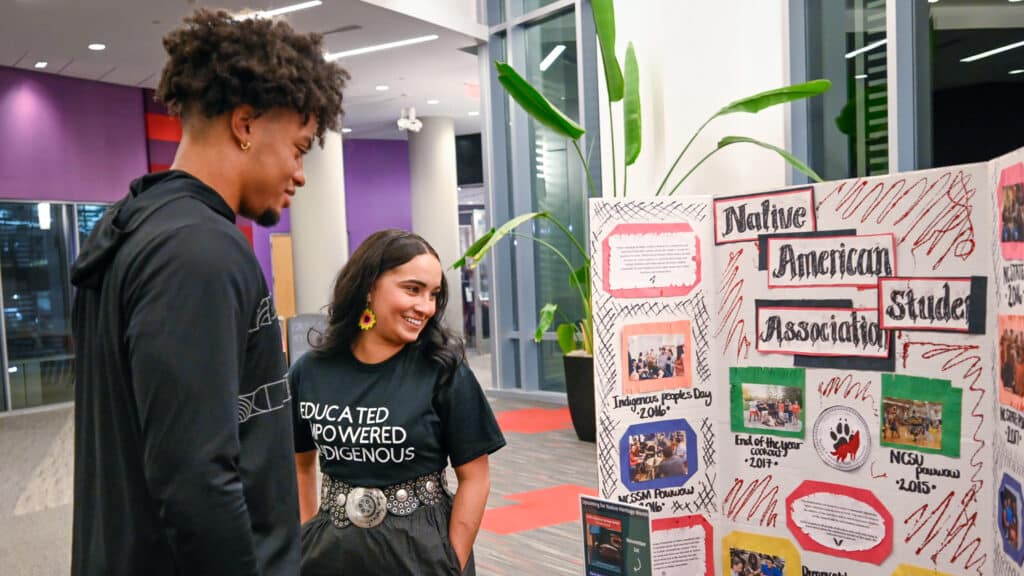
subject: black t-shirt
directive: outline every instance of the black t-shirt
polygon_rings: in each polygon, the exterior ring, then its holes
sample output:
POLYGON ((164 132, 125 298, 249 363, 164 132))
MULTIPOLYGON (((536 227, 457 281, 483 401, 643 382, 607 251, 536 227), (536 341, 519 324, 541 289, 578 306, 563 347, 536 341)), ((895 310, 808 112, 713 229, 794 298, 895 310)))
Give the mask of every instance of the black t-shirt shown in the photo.
POLYGON ((320 465, 323 472, 352 485, 371 487, 385 487, 443 469, 449 461, 456 467, 504 447, 505 440, 476 378, 465 363, 460 363, 449 382, 442 382, 442 368, 415 345, 408 345, 386 361, 373 365, 362 363, 349 352, 329 357, 310 352, 304 355, 292 366, 289 375, 293 398, 292 405, 296 453, 318 449, 320 465))

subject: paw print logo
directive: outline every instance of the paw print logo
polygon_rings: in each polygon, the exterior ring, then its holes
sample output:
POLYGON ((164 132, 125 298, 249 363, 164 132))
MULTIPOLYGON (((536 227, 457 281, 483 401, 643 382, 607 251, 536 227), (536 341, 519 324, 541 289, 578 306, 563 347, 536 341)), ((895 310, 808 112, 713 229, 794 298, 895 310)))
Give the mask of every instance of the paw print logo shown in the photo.
POLYGON ((835 427, 830 433, 831 438, 833 441, 833 450, 830 454, 837 459, 838 462, 846 462, 848 457, 851 462, 855 460, 858 451, 860 447, 860 431, 851 431, 848 420, 844 418, 839 420, 835 427))
POLYGON ((865 420, 856 409, 848 406, 832 406, 824 410, 817 416, 813 429, 813 441, 815 449, 821 460, 831 467, 843 471, 852 471, 864 464, 868 458, 872 445, 870 430, 865 420))

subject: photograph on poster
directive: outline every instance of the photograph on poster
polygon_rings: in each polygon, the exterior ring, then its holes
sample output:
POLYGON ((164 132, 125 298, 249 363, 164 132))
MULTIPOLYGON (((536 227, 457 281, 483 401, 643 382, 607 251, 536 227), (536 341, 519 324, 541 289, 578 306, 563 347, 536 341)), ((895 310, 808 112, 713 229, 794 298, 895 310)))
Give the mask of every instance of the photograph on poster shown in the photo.
POLYGON ((634 435, 629 436, 629 464, 631 481, 637 483, 665 478, 684 477, 689 474, 687 452, 687 434, 685 430, 634 435))
POLYGON ((624 326, 622 332, 623 373, 626 377, 622 388, 625 394, 645 393, 669 389, 692 387, 692 364, 691 325, 689 321, 675 321, 624 326))
POLYGON ((999 523, 1002 536, 1005 544, 1014 549, 1020 548, 1020 500, 1017 494, 1005 486, 1000 490, 999 497, 999 523))
POLYGON ((1024 316, 1008 316, 998 317, 999 385, 999 400, 1001 404, 1020 410, 1024 405, 1024 316))
POLYGON ((998 187, 996 191, 999 213, 999 231, 1003 257, 1007 259, 1019 260, 1024 258, 1024 164, 1018 163, 1004 169, 1001 173, 998 187))
POLYGON ((687 419, 675 419, 635 424, 628 427, 619 442, 619 461, 622 484, 632 491, 684 486, 698 472, 697 436, 687 419))
POLYGON ((805 390, 805 374, 804 369, 746 367, 742 368, 730 368, 730 411, 732 431, 804 438, 806 413, 805 390))
POLYGON ((591 568, 598 568, 613 574, 621 574, 623 566, 623 548, 624 542, 622 531, 621 522, 617 519, 588 514, 586 538, 587 561, 591 568))
POLYGON ((894 445, 904 445, 927 448, 938 451, 942 450, 942 403, 884 397, 882 403, 882 439, 894 445))
POLYGON ((782 576, 785 572, 785 559, 768 553, 736 548, 730 548, 730 555, 729 572, 730 576, 782 576))
POLYGON ((802 389, 794 387, 777 385, 751 384, 743 383, 742 388, 743 403, 747 406, 747 414, 745 424, 748 428, 759 429, 780 429, 789 431, 798 432, 802 430, 801 412, 804 402, 802 389))
POLYGON ((1019 565, 1024 564, 1024 547, 1021 534, 1022 522, 1021 515, 1024 502, 1019 481, 1008 474, 1004 473, 997 494, 996 507, 997 523, 1003 551, 1010 558, 1019 565))
POLYGON ((882 374, 882 399, 879 413, 880 439, 881 445, 898 449, 940 454, 955 458, 960 458, 960 449, 963 390, 952 386, 949 380, 927 378, 893 374, 882 374))

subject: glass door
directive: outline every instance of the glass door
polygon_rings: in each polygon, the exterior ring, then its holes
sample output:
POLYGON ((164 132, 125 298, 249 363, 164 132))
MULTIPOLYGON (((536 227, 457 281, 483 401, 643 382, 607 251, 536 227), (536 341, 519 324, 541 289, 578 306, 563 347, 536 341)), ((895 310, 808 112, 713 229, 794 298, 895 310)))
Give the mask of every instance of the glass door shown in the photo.
POLYGON ((71 335, 71 289, 69 279, 69 264, 76 233, 73 223, 73 206, 68 204, 13 202, 0 202, 0 284, 4 309, 3 318, 5 357, 8 387, 5 396, 5 409, 14 410, 67 401, 73 399, 74 352, 71 335))

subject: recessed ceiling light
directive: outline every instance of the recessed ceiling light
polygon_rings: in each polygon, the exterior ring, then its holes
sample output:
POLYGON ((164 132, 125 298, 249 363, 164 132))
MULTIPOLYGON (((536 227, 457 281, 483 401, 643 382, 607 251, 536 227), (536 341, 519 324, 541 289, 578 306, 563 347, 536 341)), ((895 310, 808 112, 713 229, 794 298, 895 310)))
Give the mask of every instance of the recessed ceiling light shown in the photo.
POLYGON ((389 90, 389 86, 387 85, 378 85, 374 88, 378 91, 385 91, 389 90))
POLYGON ((959 61, 963 63, 968 63, 983 59, 993 55, 1008 51, 1019 47, 1024 46, 1024 41, 1022 41, 1007 45, 974 55, 969 57, 963 58, 959 61))
POLYGON ((39 69, 43 69, 47 67, 49 62, 45 61, 38 61, 34 64, 34 68, 39 69))
POLYGON ((93 43, 88 45, 88 49, 94 51, 102 51, 106 49, 106 45, 102 43, 93 43))
POLYGON ((326 60, 331 61, 347 57, 390 49, 415 44, 436 40, 440 37, 435 34, 418 37, 393 42, 375 45, 325 55, 326 60))
POLYGON ((441 102, 437 99, 429 99, 431 100, 427 100, 427 104, 434 105, 438 104, 441 102))
POLYGON ((1009 71, 1010 76, 1011 75, 1015 75, 1024 73, 1024 69, 1016 69, 1009 71))
POLYGON ((352 130, 353 129, 345 127, 347 128, 342 128, 342 133, 347 134, 352 132, 352 130))
POLYGON ((297 11, 315 7, 322 5, 322 0, 312 0, 269 10, 250 12, 236 15, 232 18, 237 21, 246 20, 256 18, 269 18, 297 11))
POLYGON ((476 111, 471 111, 467 114, 470 116, 478 116, 480 112, 476 111))

